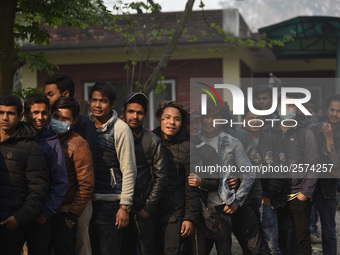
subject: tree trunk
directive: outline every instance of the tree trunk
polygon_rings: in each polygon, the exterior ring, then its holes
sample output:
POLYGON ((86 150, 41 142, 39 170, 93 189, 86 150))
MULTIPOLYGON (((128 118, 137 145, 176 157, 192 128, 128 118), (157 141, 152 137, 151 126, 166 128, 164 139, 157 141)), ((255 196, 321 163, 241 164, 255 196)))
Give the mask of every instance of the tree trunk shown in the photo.
POLYGON ((15 70, 14 65, 15 61, 14 40, 14 36, 13 32, 14 22, 18 0, 1 0, 0 3, 0 96, 12 93, 13 83, 13 78, 15 70))
POLYGON ((165 69, 173 53, 182 34, 185 27, 187 21, 190 16, 195 0, 188 0, 182 17, 171 40, 168 45, 162 57, 156 67, 153 71, 152 73, 144 84, 144 85, 141 91, 147 95, 157 86, 157 84, 161 77, 163 72, 165 69))

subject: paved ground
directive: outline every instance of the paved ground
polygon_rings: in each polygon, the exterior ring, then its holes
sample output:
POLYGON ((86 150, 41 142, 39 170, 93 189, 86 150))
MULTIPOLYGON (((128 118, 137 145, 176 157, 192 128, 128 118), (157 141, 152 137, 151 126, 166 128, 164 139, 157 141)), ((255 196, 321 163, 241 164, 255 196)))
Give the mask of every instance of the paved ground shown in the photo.
MULTIPOLYGON (((338 208, 336 216, 336 220, 337 228, 336 226, 337 231, 338 243, 337 241, 338 246, 337 251, 338 249, 338 254, 340 255, 340 211, 338 208)), ((232 254, 235 255, 242 255, 242 251, 235 237, 233 235, 233 239, 232 254)), ((322 249, 321 244, 312 244, 313 253, 311 254, 316 255, 322 255, 322 249)), ((214 250, 209 254, 212 255, 217 255, 216 250, 214 250)), ((320 221, 318 221, 319 230, 321 231, 320 221)))

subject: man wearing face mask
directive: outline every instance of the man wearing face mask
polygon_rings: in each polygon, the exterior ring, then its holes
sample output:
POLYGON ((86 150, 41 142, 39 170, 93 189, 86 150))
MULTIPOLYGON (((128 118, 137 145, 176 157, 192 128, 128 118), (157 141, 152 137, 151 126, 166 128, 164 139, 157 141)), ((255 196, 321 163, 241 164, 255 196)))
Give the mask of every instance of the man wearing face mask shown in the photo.
POLYGON ((77 228, 77 219, 82 213, 87 203, 91 198, 94 185, 94 177, 91 152, 87 142, 78 134, 73 129, 79 113, 79 104, 73 98, 67 97, 60 97, 53 105, 51 109, 51 120, 50 125, 53 131, 57 134, 64 151, 68 178, 69 186, 62 204, 58 210, 58 213, 52 217, 51 244, 55 254, 75 254, 75 247, 77 228))
MULTIPOLYGON (((298 254, 311 254, 310 231, 309 227, 310 223, 310 216, 312 203, 311 199, 315 188, 316 179, 311 177, 306 168, 307 165, 312 166, 316 164, 318 160, 318 154, 316 142, 312 131, 303 126, 303 123, 296 118, 296 113, 298 109, 295 104, 286 104, 286 114, 283 115, 280 102, 278 106, 278 110, 280 118, 280 122, 276 120, 274 127, 268 126, 265 129, 273 135, 273 141, 279 146, 283 146, 284 155, 280 155, 280 158, 284 160, 287 167, 291 170, 295 166, 302 166, 296 171, 290 171, 283 177, 288 179, 287 187, 286 205, 277 209, 279 228, 279 243, 282 254, 294 254, 294 242, 290 244, 291 231, 283 227, 289 217, 292 223, 295 234, 295 243, 298 254)), ((286 99, 295 99, 299 98, 299 94, 288 94, 286 99)))

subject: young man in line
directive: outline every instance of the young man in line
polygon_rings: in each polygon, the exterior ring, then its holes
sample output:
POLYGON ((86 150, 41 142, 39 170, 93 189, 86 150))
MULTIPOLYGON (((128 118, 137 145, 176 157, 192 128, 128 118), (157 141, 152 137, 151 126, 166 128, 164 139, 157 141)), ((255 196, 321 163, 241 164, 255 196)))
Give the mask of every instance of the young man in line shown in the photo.
MULTIPOLYGON (((272 255, 282 254, 280 252, 278 240, 278 225, 277 216, 275 208, 285 205, 285 196, 281 190, 283 187, 286 179, 278 179, 268 174, 260 176, 261 188, 262 194, 260 210, 260 222, 259 222, 263 240, 272 255)), ((243 117, 245 124, 244 128, 249 134, 256 149, 254 153, 250 154, 249 157, 253 165, 257 166, 268 165, 279 165, 284 163, 284 153, 280 150, 280 146, 274 143, 273 139, 271 134, 262 131, 263 121, 263 117, 250 112, 249 108, 245 106, 245 113, 243 117)), ((254 108, 259 109, 259 105, 254 104, 254 108)))
POLYGON ((154 134, 142 126, 148 110, 148 98, 142 93, 133 92, 125 97, 122 113, 123 119, 129 126, 134 136, 135 152, 137 168, 137 175, 133 200, 132 214, 130 212, 130 223, 127 228, 131 230, 129 235, 123 235, 124 254, 130 255, 135 254, 135 247, 137 243, 141 255, 156 255, 155 245, 156 223, 156 213, 158 204, 166 189, 167 185, 167 177, 168 173, 167 169, 165 152, 160 139, 154 134))
POLYGON ((53 131, 58 134, 59 140, 63 148, 66 162, 69 186, 62 204, 58 209, 58 213, 51 218, 52 226, 51 242, 55 255, 64 254, 68 254, 72 255, 76 254, 76 242, 78 222, 77 221, 83 212, 92 195, 94 184, 94 177, 92 160, 92 156, 87 141, 74 131, 74 127, 79 113, 79 105, 72 97, 61 97, 51 106, 51 120, 50 125, 53 131))
POLYGON ((22 249, 25 239, 24 232, 28 224, 36 220, 42 209, 49 192, 48 173, 46 161, 42 149, 35 141, 33 130, 25 123, 21 122, 22 116, 22 104, 19 98, 13 95, 8 95, 0 98, 0 240, 1 254, 19 255, 22 249))
MULTIPOLYGON (((202 127, 202 117, 196 108, 186 108, 188 113, 185 125, 186 134, 191 143, 191 148, 190 158, 191 162, 204 167, 216 166, 218 162, 216 150, 198 137, 198 133, 202 127)), ((200 215, 195 226, 194 233, 189 238, 189 248, 186 254, 207 255, 207 246, 210 240, 223 235, 222 231, 216 230, 216 232, 211 230, 206 224, 205 220, 201 212, 200 215)), ((207 200, 208 192, 218 191, 220 174, 218 173, 199 173, 195 171, 195 173, 191 172, 188 178, 188 185, 200 189, 201 202, 207 205, 207 200)), ((208 208, 214 216, 218 213, 212 208, 208 208)))
POLYGON ((96 129, 97 135, 97 163, 95 169, 95 187, 93 199, 93 213, 90 226, 90 232, 92 249, 93 255, 121 254, 122 229, 128 225, 134 191, 136 177, 137 173, 133 135, 128 125, 118 117, 117 113, 113 108, 115 104, 116 96, 116 91, 112 84, 105 82, 96 82, 91 91, 90 96, 91 120, 96 129))
MULTIPOLYGON (((219 240, 210 240, 210 250, 215 243, 218 254, 231 254, 231 233, 234 233, 242 248, 244 254, 266 254, 258 227, 256 216, 251 207, 245 204, 246 199, 251 189, 255 179, 255 173, 245 173, 241 174, 227 172, 222 174, 218 191, 208 192, 208 206, 213 206, 221 218, 221 222, 224 238, 219 240), (238 188, 232 188, 228 182, 230 178, 234 179, 236 177, 240 179, 240 183, 238 188)), ((208 106, 208 114, 203 116, 203 128, 199 135, 204 142, 214 148, 218 154, 218 165, 223 166, 235 167, 239 169, 246 166, 252 167, 251 163, 240 141, 239 140, 224 132, 222 126, 213 124, 213 119, 221 119, 227 116, 227 108, 225 105, 216 107, 213 103, 209 101, 208 106)))
MULTIPOLYGON (((290 243, 290 239, 292 235, 290 229, 285 227, 288 216, 292 223, 295 234, 295 242, 298 254, 311 254, 310 229, 310 218, 312 203, 311 199, 315 188, 316 180, 304 167, 303 172, 291 173, 283 178, 289 178, 286 188, 287 190, 286 206, 277 208, 278 221, 279 225, 279 243, 282 254, 293 254, 294 242, 290 243)), ((274 127, 266 126, 265 131, 271 133, 275 143, 283 147, 286 166, 291 167, 301 164, 306 164, 303 166, 315 166, 319 158, 317 149, 317 145, 312 131, 308 129, 296 118, 297 108, 296 104, 289 104, 285 105, 286 113, 284 116, 281 112, 281 101, 278 105, 278 110, 280 121, 275 122, 274 127)), ((290 93, 286 97, 291 99, 299 98, 299 94, 290 93)))
POLYGON ((340 94, 335 94, 328 97, 326 101, 327 122, 322 122, 317 124, 313 124, 309 127, 313 132, 315 136, 321 162, 319 162, 327 166, 327 172, 321 174, 317 182, 313 197, 314 205, 318 210, 320 218, 322 231, 322 244, 323 254, 332 255, 337 254, 337 243, 336 224, 335 220, 337 204, 337 195, 338 179, 340 172, 340 110, 340 94), (333 168, 331 172, 331 164, 333 168))
POLYGON ((160 105, 155 113, 160 126, 153 131, 161 140, 165 148, 168 171, 168 182, 167 189, 160 202, 157 213, 157 254, 173 255, 174 254, 181 254, 183 239, 191 235, 194 229, 194 225, 198 218, 200 210, 199 197, 199 190, 188 185, 188 177, 190 173, 190 143, 186 139, 185 131, 183 126, 183 122, 186 118, 187 113, 183 106, 173 101, 167 101, 160 105))
MULTIPOLYGON (((44 91, 50 102, 51 107, 57 99, 62 96, 67 97, 73 98, 75 93, 75 84, 71 77, 64 73, 55 73, 46 79, 44 89, 44 91)), ((89 235, 88 232, 90 222, 92 214, 92 203, 90 200, 84 209, 82 214, 78 220, 79 225, 77 230, 76 253, 78 255, 92 255, 89 235)), ((74 126, 74 131, 87 141, 90 149, 92 153, 92 161, 95 166, 96 138, 96 134, 95 129, 91 123, 88 117, 79 112, 77 120, 74 126)))
POLYGON ((46 124, 49 117, 50 107, 49 101, 47 97, 41 94, 33 94, 26 99, 24 105, 24 115, 27 122, 35 130, 37 142, 43 150, 48 166, 48 173, 50 184, 50 189, 49 194, 42 211, 35 221, 30 226, 25 233, 29 254, 39 254, 44 255, 49 253, 50 235, 50 217, 56 213, 62 202, 66 193, 68 186, 68 178, 66 169, 64 152, 57 135, 45 127, 46 124))

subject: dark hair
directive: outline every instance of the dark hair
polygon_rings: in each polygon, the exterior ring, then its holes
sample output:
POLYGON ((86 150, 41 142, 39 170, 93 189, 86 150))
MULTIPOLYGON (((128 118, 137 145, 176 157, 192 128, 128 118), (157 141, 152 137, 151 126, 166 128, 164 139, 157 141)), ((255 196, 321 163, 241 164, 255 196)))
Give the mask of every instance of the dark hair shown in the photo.
POLYGON ((49 111, 50 109, 50 105, 49 100, 45 95, 38 93, 34 94, 33 94, 27 97, 24 103, 24 110, 26 114, 30 113, 30 109, 32 105, 36 104, 40 104, 42 103, 46 105, 49 111))
POLYGON ((74 119, 78 117, 80 110, 79 104, 78 103, 74 98, 70 97, 60 97, 60 98, 56 100, 54 104, 52 105, 51 110, 52 113, 57 110, 60 109, 69 109, 72 111, 72 115, 74 119))
MULTIPOLYGON (((215 106, 215 102, 209 97, 207 99, 207 116, 212 115, 219 115, 228 120, 233 118, 233 116, 228 103, 224 101, 223 100, 221 105, 218 101, 215 106)), ((202 116, 203 118, 206 116, 202 116)))
POLYGON ((90 100, 92 97, 93 92, 97 91, 101 93, 102 95, 107 97, 109 99, 110 103, 115 102, 117 93, 115 87, 110 83, 106 81, 97 81, 91 89, 90 94, 90 100))
POLYGON ((6 95, 0 98, 0 105, 7 106, 15 106, 17 111, 17 115, 19 116, 22 113, 23 109, 22 103, 20 99, 17 96, 13 95, 6 95))
POLYGON ((62 73, 56 73, 52 75, 45 81, 45 85, 52 84, 56 84, 57 87, 61 94, 66 91, 69 91, 70 93, 70 97, 73 97, 75 92, 75 84, 71 77, 66 74, 62 73))
POLYGON ((269 86, 265 85, 259 85, 254 87, 253 96, 254 97, 256 98, 257 97, 261 94, 266 93, 268 93, 270 98, 272 98, 272 90, 269 86))
MULTIPOLYGON (((247 104, 245 104, 244 111, 244 115, 242 115, 242 118, 245 119, 248 112, 251 112, 247 104)), ((261 106, 259 104, 253 103, 253 107, 258 110, 261 110, 261 106)), ((262 119, 262 116, 261 117, 262 119)))
POLYGON ((332 94, 327 97, 325 106, 326 106, 325 110, 327 111, 332 101, 339 101, 340 103, 340 94, 332 94))
POLYGON ((187 114, 188 114, 184 107, 180 104, 179 104, 175 101, 166 101, 159 105, 159 106, 155 114, 157 119, 160 120, 163 113, 166 108, 172 107, 178 109, 180 112, 182 120, 183 123, 186 118, 187 114))

